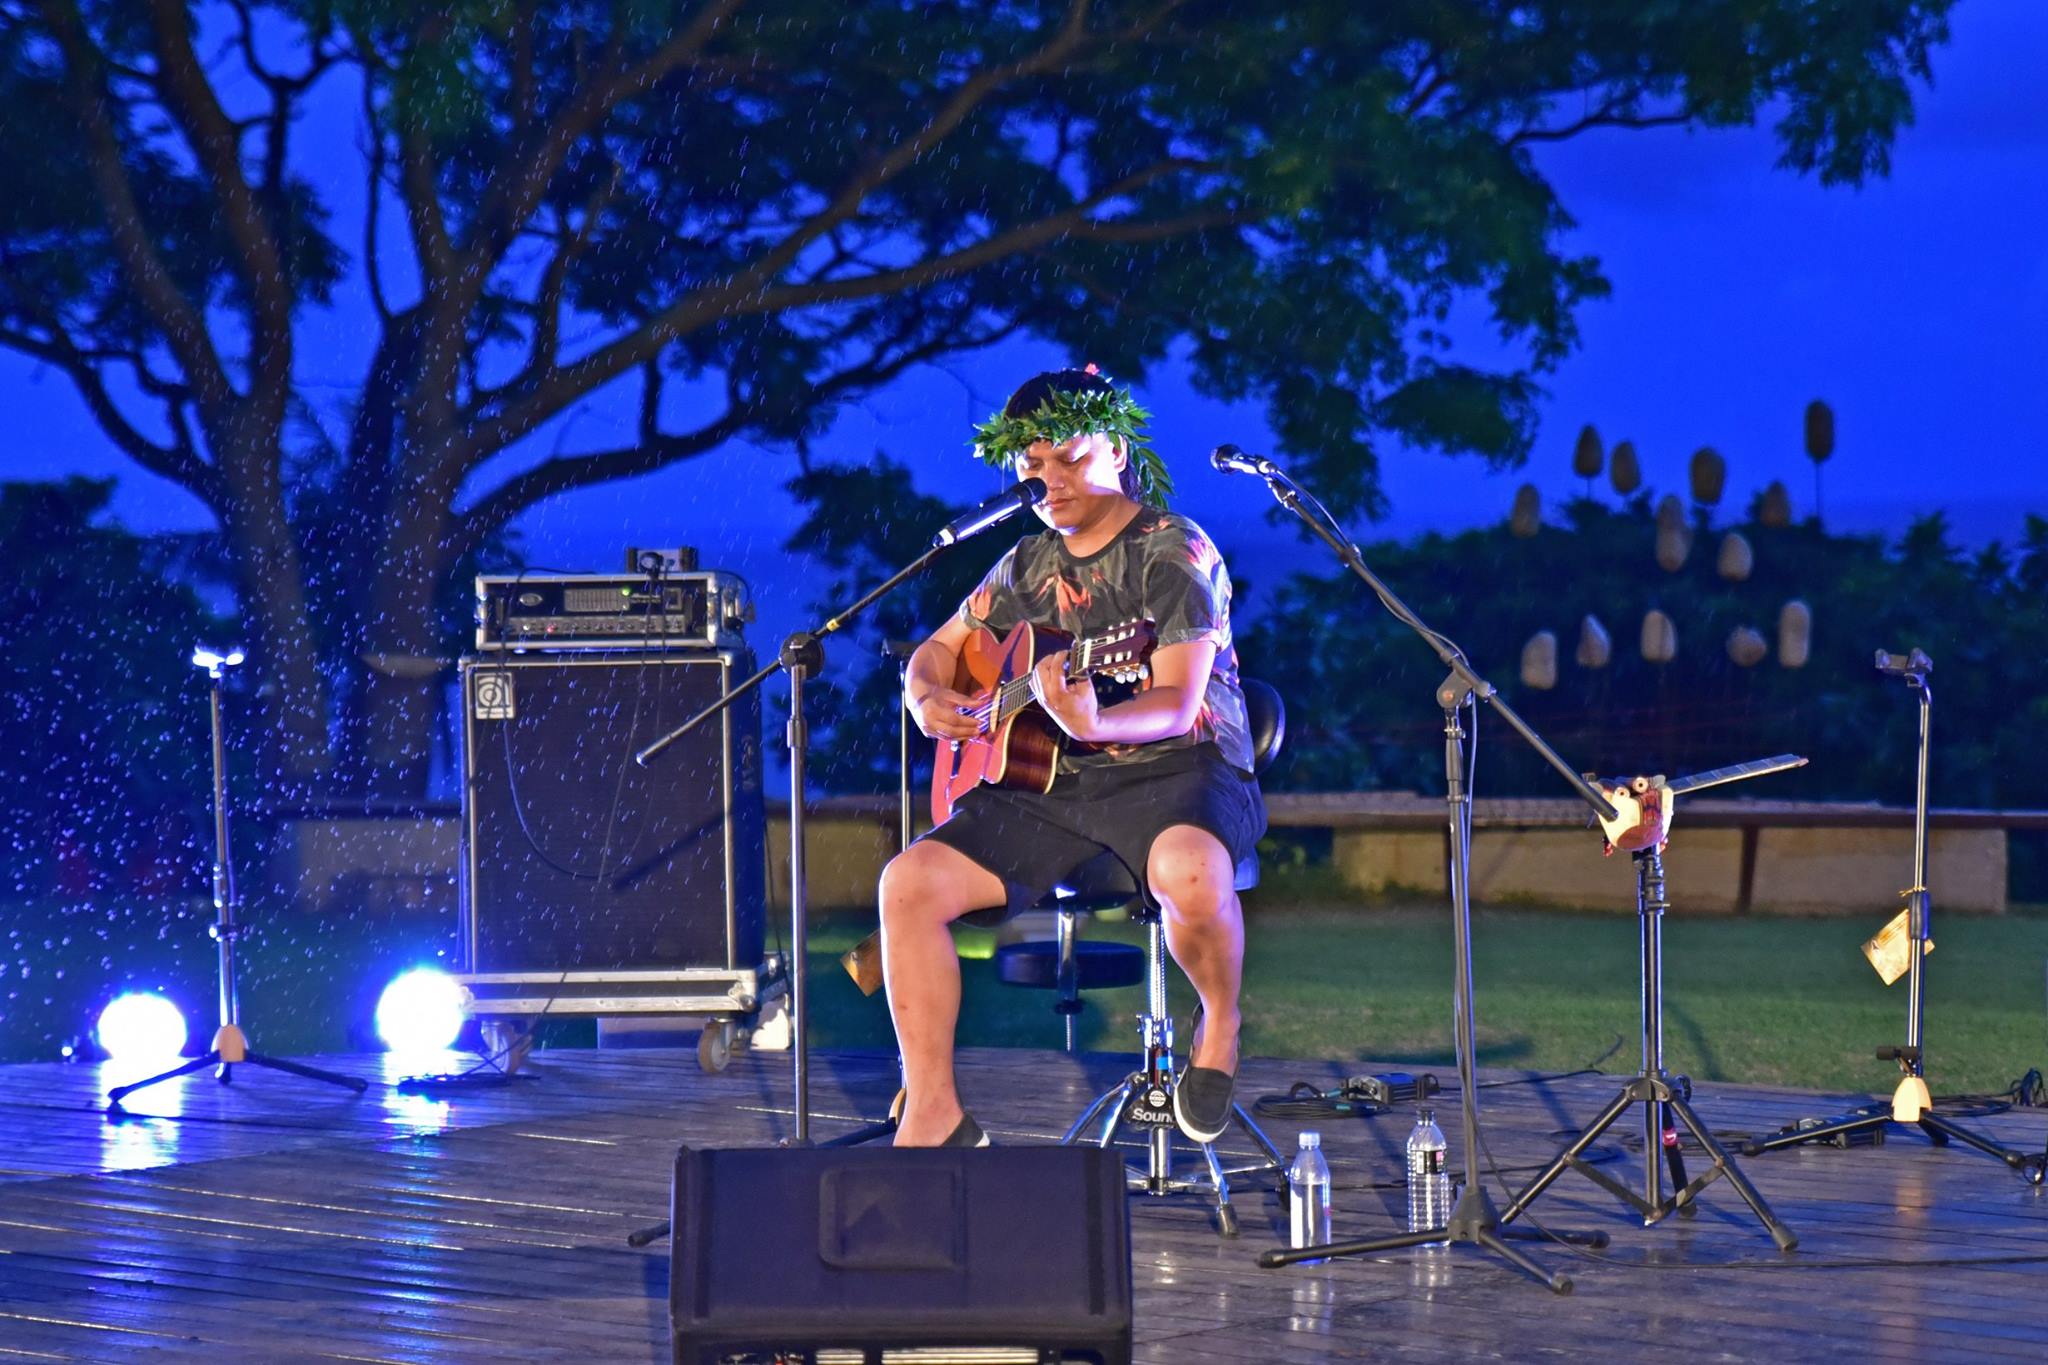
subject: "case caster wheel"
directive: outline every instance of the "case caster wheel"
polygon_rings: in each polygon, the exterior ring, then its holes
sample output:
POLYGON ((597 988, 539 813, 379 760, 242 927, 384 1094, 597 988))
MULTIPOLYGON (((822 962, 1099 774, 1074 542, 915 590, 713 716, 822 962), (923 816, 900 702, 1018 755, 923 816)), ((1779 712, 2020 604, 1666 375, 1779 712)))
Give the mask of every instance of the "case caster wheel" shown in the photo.
POLYGON ((481 1031, 485 1057, 492 1060, 504 1074, 511 1075, 518 1072, 531 1052, 534 1040, 531 1025, 521 1020, 487 1019, 482 1022, 481 1031))
POLYGON ((709 1075, 724 1071, 729 1063, 733 1046, 733 1025, 730 1020, 718 1019, 707 1022, 699 1037, 697 1055, 701 1070, 709 1075))

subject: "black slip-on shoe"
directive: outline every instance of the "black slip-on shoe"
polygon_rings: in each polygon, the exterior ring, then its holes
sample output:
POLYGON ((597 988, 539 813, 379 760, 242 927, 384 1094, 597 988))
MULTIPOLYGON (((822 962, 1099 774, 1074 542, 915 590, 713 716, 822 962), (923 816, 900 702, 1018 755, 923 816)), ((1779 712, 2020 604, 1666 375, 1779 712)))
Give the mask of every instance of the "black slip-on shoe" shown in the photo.
POLYGON ((970 1115, 963 1112, 960 1122, 940 1146, 955 1148, 985 1148, 992 1145, 990 1138, 970 1115))
POLYGON ((1189 1140, 1202 1144, 1213 1143, 1226 1132, 1232 1113, 1233 1073, 1189 1065, 1178 1079, 1173 1092, 1173 1109, 1178 1128, 1189 1140))

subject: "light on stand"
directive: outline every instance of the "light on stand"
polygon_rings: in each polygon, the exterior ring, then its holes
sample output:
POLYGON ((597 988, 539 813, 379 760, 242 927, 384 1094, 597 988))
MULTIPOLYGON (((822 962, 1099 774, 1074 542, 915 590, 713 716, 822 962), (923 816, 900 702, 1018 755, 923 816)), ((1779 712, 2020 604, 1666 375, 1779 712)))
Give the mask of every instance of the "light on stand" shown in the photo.
POLYGON ((375 1027, 386 1047, 397 1054, 442 1051, 453 1045, 465 1021, 463 990, 451 976, 435 968, 421 967, 402 973, 385 988, 375 1010, 375 1027))
POLYGON ((111 1061, 127 1065, 165 1063, 175 1060, 182 1053, 188 1038, 187 1024, 177 1006, 160 994, 133 991, 117 997, 104 1008, 95 1027, 95 1037, 102 1052, 111 1061))
POLYGON ((201 644, 195 645, 191 659, 191 665, 207 670, 212 676, 218 676, 220 669, 237 666, 244 662, 246 656, 242 648, 237 646, 222 650, 201 644))

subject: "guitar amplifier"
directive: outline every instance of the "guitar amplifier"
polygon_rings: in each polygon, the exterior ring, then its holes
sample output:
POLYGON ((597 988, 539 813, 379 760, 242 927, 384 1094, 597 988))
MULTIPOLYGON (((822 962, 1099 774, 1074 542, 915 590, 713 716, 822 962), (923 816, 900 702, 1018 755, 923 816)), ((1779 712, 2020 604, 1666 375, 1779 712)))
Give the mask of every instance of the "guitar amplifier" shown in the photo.
POLYGON ((755 615, 744 581, 734 574, 716 571, 667 573, 478 575, 475 581, 477 651, 717 648, 740 647, 744 626, 755 615))
MULTIPOLYGON (((553 999, 555 974, 654 972, 658 975, 730 977, 751 993, 754 969, 762 965, 765 853, 758 704, 751 694, 640 767, 633 753, 707 706, 753 669, 752 656, 744 650, 468 657, 460 665, 463 718, 463 870, 461 934, 468 974, 547 974, 544 993, 553 999)), ((603 1012, 575 1009, 564 999, 553 1012, 603 1012)))

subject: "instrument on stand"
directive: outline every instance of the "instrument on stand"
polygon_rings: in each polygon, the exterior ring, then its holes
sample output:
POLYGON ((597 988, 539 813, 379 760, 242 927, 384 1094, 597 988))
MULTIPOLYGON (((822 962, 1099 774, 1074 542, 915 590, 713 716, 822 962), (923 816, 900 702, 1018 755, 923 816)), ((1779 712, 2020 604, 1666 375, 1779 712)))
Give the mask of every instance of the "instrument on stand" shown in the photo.
POLYGON ((1617 849, 1632 854, 1654 845, 1660 849, 1667 841, 1676 795, 1805 765, 1806 758, 1787 754, 1723 767, 1669 781, 1662 775, 1605 780, 1587 774, 1617 812, 1614 818, 1595 817, 1606 838, 1605 854, 1611 855, 1617 849))
POLYGON ((1635 863, 1638 911, 1641 924, 1642 1066, 1601 1113, 1501 1212, 1503 1226, 1522 1214, 1565 1170, 1575 1170, 1619 1198, 1651 1226, 1675 1212, 1692 1217, 1699 1192, 1725 1176, 1783 1252, 1796 1248, 1797 1236, 1779 1220, 1691 1105, 1691 1082, 1664 1070, 1661 916, 1669 907, 1662 859, 1679 793, 1805 765, 1806 758, 1787 754, 1666 781, 1662 774, 1596 782, 1616 815, 1596 818, 1604 836, 1604 852, 1627 851, 1635 863), (1635 1104, 1642 1105, 1644 1164, 1640 1194, 1583 1159, 1586 1149, 1635 1104), (1711 1159, 1708 1171, 1688 1180, 1680 1142, 1680 1124, 1711 1159), (1671 1185, 1668 1195, 1663 1182, 1668 1169, 1671 1185))

